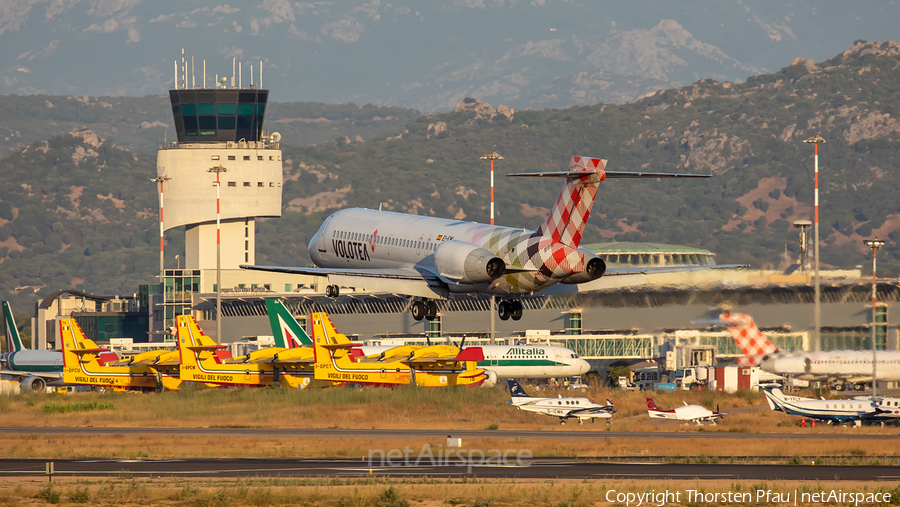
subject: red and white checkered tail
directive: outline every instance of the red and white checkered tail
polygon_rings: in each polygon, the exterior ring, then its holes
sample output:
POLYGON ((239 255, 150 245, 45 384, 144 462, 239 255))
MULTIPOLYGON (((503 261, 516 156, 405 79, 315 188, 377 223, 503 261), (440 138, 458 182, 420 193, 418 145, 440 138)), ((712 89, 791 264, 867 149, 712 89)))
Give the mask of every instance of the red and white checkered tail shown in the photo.
POLYGON ((597 194, 599 182, 605 179, 605 170, 606 161, 598 158, 579 157, 575 156, 570 162, 566 181, 555 205, 552 209, 548 217, 539 229, 542 235, 551 237, 554 243, 560 243, 576 249, 580 244, 584 229, 588 219, 597 194))
POLYGON ((765 356, 774 353, 778 351, 777 347, 763 335, 751 317, 745 314, 722 314, 720 319, 729 323, 728 330, 731 334, 737 345, 741 350, 744 357, 738 360, 741 366, 758 366, 765 356))

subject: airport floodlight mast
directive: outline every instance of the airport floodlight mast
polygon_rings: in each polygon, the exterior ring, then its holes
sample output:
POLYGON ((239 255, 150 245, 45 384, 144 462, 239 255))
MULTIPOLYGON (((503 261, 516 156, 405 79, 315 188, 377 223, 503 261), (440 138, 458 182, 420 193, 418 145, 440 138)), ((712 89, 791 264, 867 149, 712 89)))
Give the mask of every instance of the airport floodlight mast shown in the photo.
MULTIPOLYGON (((504 158, 495 151, 484 155, 479 159, 486 160, 490 160, 491 167, 490 172, 490 196, 491 200, 490 207, 490 224, 494 226, 494 211, 495 207, 494 202, 494 160, 501 160, 504 158)), ((492 295, 491 297, 490 324, 490 344, 495 346, 495 318, 496 296, 492 295)))
POLYGON ((216 236, 217 238, 216 263, 216 325, 217 333, 216 340, 222 342, 222 336, 221 325, 222 321, 221 308, 221 230, 220 215, 221 211, 220 202, 220 173, 228 171, 221 164, 208 169, 208 172, 212 172, 216 174, 216 180, 214 184, 216 188, 216 236))
POLYGON ((164 175, 149 179, 153 182, 159 182, 159 213, 160 235, 160 278, 161 284, 164 276, 164 239, 163 216, 163 204, 164 182, 172 179, 168 175, 164 175))
POLYGON ((877 237, 873 240, 866 240, 862 241, 873 251, 872 296, 872 318, 871 333, 873 360, 872 398, 876 397, 877 371, 877 357, 876 353, 877 349, 876 336, 876 306, 877 300, 876 295, 876 264, 877 250, 885 245, 885 241, 879 240, 877 237))
POLYGON ((814 311, 815 333, 815 350, 820 350, 821 344, 820 330, 821 324, 821 310, 820 301, 821 297, 819 259, 819 194, 818 144, 826 142, 818 133, 816 136, 808 138, 802 142, 814 144, 815 148, 814 157, 814 247, 815 267, 814 274, 815 296, 814 311))

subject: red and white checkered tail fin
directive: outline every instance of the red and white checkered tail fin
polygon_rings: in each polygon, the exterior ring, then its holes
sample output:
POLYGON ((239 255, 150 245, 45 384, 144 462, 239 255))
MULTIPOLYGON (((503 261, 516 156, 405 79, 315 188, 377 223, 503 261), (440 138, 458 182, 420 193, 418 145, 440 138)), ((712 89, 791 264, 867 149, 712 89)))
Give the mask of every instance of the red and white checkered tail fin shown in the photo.
POLYGON ((738 346, 741 350, 744 357, 739 359, 739 365, 744 366, 758 366, 767 355, 777 352, 777 347, 763 335, 751 317, 745 314, 722 314, 720 319, 729 323, 727 328, 738 346))
POLYGON ((605 171, 606 161, 598 158, 581 157, 575 156, 570 162, 568 170, 565 174, 567 179, 557 200, 548 217, 539 229, 542 236, 551 237, 554 243, 561 243, 572 248, 578 248, 597 193, 599 183, 605 179, 605 171))
POLYGON ((597 158, 576 156, 571 159, 567 171, 511 174, 507 176, 528 177, 562 177, 567 179, 559 197, 549 216, 539 229, 541 235, 551 237, 554 243, 560 243, 576 249, 580 244, 582 234, 596 196, 599 183, 608 178, 706 178, 711 175, 683 174, 676 173, 624 172, 606 171, 607 160, 597 158))

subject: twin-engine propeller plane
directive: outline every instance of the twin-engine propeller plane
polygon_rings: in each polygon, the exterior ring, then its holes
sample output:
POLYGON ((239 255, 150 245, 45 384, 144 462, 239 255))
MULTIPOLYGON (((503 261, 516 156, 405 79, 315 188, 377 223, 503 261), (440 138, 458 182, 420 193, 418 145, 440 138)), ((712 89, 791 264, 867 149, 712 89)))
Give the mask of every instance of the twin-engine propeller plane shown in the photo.
POLYGON ((607 405, 600 405, 584 397, 566 397, 550 398, 532 397, 514 380, 507 380, 511 398, 509 403, 521 410, 560 418, 560 424, 564 425, 567 419, 576 418, 583 425, 584 420, 605 419, 610 424, 612 416, 616 411, 612 402, 607 399, 607 405))
POLYGON ((646 398, 649 418, 668 419, 682 421, 686 423, 695 422, 700 426, 702 421, 708 421, 715 425, 717 419, 725 416, 718 411, 718 405, 716 411, 712 411, 701 406, 697 405, 689 405, 684 401, 684 406, 676 407, 670 410, 662 410, 658 408, 652 398, 646 398))
POLYGON ((523 309, 520 297, 537 293, 550 294, 595 290, 601 287, 587 284, 604 276, 633 275, 602 287, 634 285, 643 281, 642 275, 654 273, 744 267, 740 265, 636 267, 606 269, 605 261, 579 245, 601 182, 609 178, 703 178, 711 175, 606 171, 606 160, 577 156, 572 158, 567 171, 511 174, 507 176, 564 178, 565 182, 559 197, 548 218, 536 229, 532 230, 358 208, 340 210, 326 219, 309 243, 309 256, 316 267, 288 267, 241 265, 246 269, 302 274, 328 277, 326 296, 337 297, 341 286, 376 292, 395 293, 417 298, 411 305, 411 313, 416 320, 436 318, 436 299, 447 299, 453 294, 472 293, 497 295, 505 298, 497 305, 500 319, 521 320, 523 309))

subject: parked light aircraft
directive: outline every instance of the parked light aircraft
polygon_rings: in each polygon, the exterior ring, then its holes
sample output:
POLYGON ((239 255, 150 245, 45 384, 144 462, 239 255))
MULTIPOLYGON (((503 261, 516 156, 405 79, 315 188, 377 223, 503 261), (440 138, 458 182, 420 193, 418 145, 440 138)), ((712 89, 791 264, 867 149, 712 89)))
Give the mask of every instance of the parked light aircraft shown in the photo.
MULTIPOLYGON (((718 321, 710 321, 711 324, 726 325, 744 356, 739 360, 740 364, 748 366, 758 366, 764 371, 783 376, 791 375, 799 379, 824 381, 835 380, 856 383, 858 388, 872 379, 872 352, 847 350, 783 353, 770 341, 759 330, 751 316, 744 314, 722 314, 718 321)), ((878 379, 885 381, 900 381, 900 351, 893 350, 877 351, 878 365, 877 369, 878 379)))
POLYGON ((301 364, 313 365, 313 350, 309 347, 274 347, 255 351, 233 359, 226 350, 226 346, 217 344, 202 332, 191 315, 176 316, 177 334, 181 361, 180 374, 182 381, 189 381, 236 387, 259 387, 280 383, 286 387, 301 388, 329 385, 334 383, 315 382, 308 368, 291 370, 301 364))
POLYGON ((523 388, 514 380, 507 380, 511 398, 508 402, 520 410, 558 417, 561 424, 565 424, 566 419, 574 418, 578 419, 579 424, 583 424, 584 420, 605 419, 610 423, 612 416, 616 411, 612 402, 607 399, 607 405, 597 404, 585 397, 567 397, 549 398, 533 397, 527 394, 523 388))
POLYGON ((62 385, 63 369, 63 357, 62 352, 55 350, 29 350, 24 347, 20 337, 11 311, 7 301, 2 301, 3 315, 6 331, 7 352, 0 355, 0 375, 9 377, 18 380, 22 391, 29 391, 42 392, 48 385, 53 386, 62 385))
POLYGON ((712 411, 701 406, 697 405, 689 405, 684 401, 684 406, 676 407, 671 410, 665 411, 658 408, 652 398, 646 398, 649 418, 677 420, 687 422, 695 422, 700 426, 702 421, 709 421, 715 425, 717 420, 725 415, 717 411, 712 411))
POLYGON ((315 268, 241 265, 245 269, 328 276, 327 297, 338 297, 340 285, 376 292, 386 292, 418 298, 409 306, 415 320, 436 318, 437 308, 434 299, 448 299, 452 294, 469 293, 493 294, 507 298, 498 303, 499 318, 519 320, 524 309, 519 297, 536 293, 549 294, 595 290, 602 287, 634 285, 642 282, 644 274, 743 267, 739 265, 607 268, 604 261, 579 244, 601 181, 610 178, 696 178, 710 175, 606 171, 606 160, 577 156, 572 158, 567 171, 511 174, 507 176, 559 177, 566 179, 560 195, 548 218, 536 230, 530 230, 375 210, 355 208, 338 211, 327 218, 310 242, 308 251, 315 268), (614 275, 631 275, 610 283, 599 283, 600 277, 614 275))
POLYGON ((890 418, 890 410, 880 406, 871 399, 842 400, 829 400, 808 398, 784 395, 778 384, 762 384, 758 386, 763 390, 771 409, 789 414, 827 421, 831 423, 844 423, 853 422, 859 426, 861 420, 884 420, 890 418))
MULTIPOLYGON (((163 389, 162 373, 146 365, 134 366, 111 366, 106 363, 118 361, 118 357, 108 349, 99 347, 95 342, 86 337, 74 318, 67 318, 58 320, 59 334, 62 338, 64 365, 63 382, 69 385, 88 385, 120 390, 151 391, 163 389)), ((165 351, 156 351, 161 354, 165 351)))
POLYGON ((409 384, 430 387, 459 386, 478 386, 484 384, 487 377, 484 370, 477 368, 476 363, 484 358, 479 347, 469 347, 461 351, 459 347, 447 345, 433 345, 425 347, 410 345, 391 348, 376 356, 353 357, 350 350, 361 345, 350 341, 345 335, 338 333, 327 314, 321 311, 311 315, 315 353, 315 379, 358 384, 389 386, 409 384))

